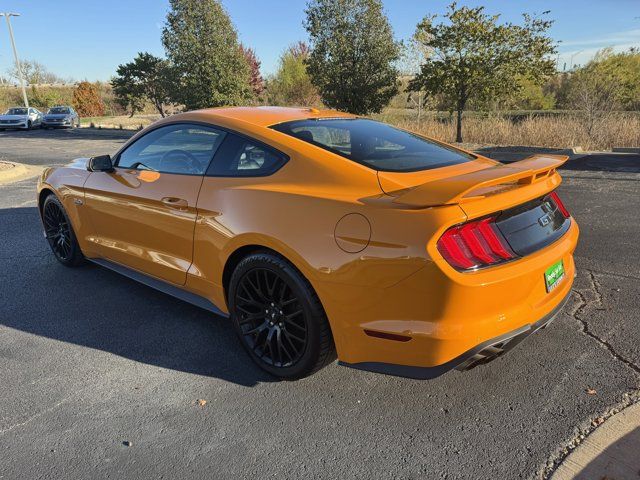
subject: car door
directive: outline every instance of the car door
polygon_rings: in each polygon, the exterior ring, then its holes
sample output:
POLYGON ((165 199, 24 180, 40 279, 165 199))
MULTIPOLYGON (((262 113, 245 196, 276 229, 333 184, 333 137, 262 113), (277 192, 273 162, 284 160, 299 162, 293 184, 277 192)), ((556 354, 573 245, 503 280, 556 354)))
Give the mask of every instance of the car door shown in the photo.
POLYGON ((186 273, 192 262, 193 237, 197 211, 196 204, 203 177, 213 156, 225 135, 223 131, 201 125, 180 123, 162 126, 152 130, 125 147, 114 159, 115 168, 113 172, 93 172, 85 184, 85 207, 95 232, 93 240, 97 245, 97 250, 104 258, 172 283, 182 285, 186 282, 186 273))

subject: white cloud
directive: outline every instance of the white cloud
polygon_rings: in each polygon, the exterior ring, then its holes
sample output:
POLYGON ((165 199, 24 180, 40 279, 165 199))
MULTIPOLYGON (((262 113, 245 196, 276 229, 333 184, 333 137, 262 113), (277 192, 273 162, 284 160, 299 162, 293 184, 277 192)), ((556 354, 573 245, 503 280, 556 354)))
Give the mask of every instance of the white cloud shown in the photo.
POLYGON ((562 41, 559 48, 568 47, 608 46, 623 43, 640 43, 640 29, 633 29, 633 30, 611 33, 598 37, 571 40, 567 41, 562 41))
POLYGON ((566 70, 570 70, 572 66, 581 66, 587 64, 601 49, 611 46, 614 53, 617 53, 627 51, 633 47, 640 47, 640 43, 630 43, 614 45, 606 45, 578 50, 574 50, 560 53, 558 63, 558 67, 561 71, 566 62, 566 70))

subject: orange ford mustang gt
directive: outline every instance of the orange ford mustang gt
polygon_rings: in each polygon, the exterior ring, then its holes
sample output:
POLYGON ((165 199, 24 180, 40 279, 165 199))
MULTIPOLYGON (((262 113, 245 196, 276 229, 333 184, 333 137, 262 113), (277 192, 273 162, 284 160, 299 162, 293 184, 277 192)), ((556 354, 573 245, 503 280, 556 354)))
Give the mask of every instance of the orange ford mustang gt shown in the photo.
POLYGON ((86 259, 231 319, 247 352, 261 368, 284 379, 308 376, 337 357, 341 364, 365 370, 422 379, 433 378, 453 368, 464 370, 493 359, 551 321, 568 298, 574 276, 573 252, 578 238, 578 227, 555 192, 561 181, 557 169, 567 157, 539 155, 508 165, 375 121, 335 111, 265 107, 197 110, 160 120, 131 138, 116 154, 77 160, 66 167, 46 169, 38 184, 38 199, 45 235, 58 261, 72 267, 86 259))

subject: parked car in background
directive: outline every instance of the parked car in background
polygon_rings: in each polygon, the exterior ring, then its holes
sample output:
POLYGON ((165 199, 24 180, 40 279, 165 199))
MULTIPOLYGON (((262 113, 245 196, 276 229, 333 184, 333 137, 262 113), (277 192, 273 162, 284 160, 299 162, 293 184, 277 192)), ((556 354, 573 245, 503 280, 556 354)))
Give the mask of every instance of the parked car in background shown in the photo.
POLYGON ((43 115, 38 109, 31 107, 12 107, 6 111, 3 115, 0 115, 0 131, 9 128, 30 129, 36 127, 41 126, 43 115))
POLYGON ((80 126, 79 114, 70 106, 54 106, 48 110, 43 119, 43 128, 58 127, 65 127, 72 128, 80 126))

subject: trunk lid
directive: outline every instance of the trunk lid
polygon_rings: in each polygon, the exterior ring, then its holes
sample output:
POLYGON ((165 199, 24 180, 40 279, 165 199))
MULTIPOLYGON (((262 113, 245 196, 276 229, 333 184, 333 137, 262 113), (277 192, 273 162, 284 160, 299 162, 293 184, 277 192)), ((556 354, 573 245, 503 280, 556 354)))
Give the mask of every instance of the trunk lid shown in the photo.
POLYGON ((501 164, 484 165, 480 164, 478 169, 455 175, 442 176, 419 185, 385 193, 395 197, 394 202, 412 208, 424 208, 456 204, 466 207, 490 198, 492 203, 496 202, 500 203, 499 197, 515 190, 521 195, 526 195, 531 188, 554 178, 559 182, 556 169, 566 162, 569 157, 550 155, 535 155, 509 165, 501 164))
POLYGON ((525 256, 554 242, 569 230, 570 220, 563 212, 558 198, 551 194, 562 182, 557 170, 569 157, 550 155, 535 155, 509 165, 496 164, 473 171, 438 178, 419 185, 387 193, 395 198, 393 202, 407 208, 418 209, 454 205, 458 205, 467 216, 467 220, 473 220, 491 216, 496 226, 513 251, 518 256, 525 256))

